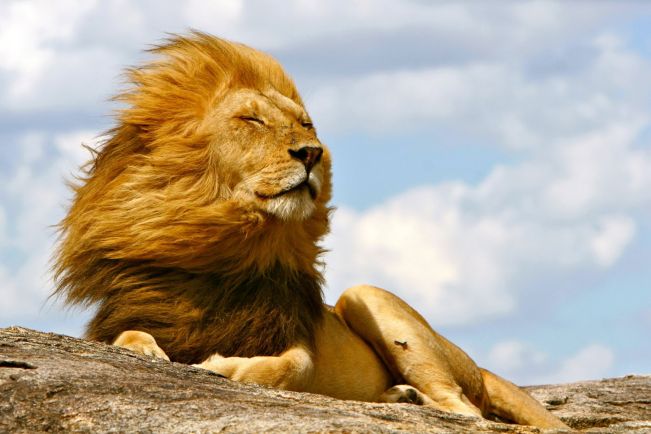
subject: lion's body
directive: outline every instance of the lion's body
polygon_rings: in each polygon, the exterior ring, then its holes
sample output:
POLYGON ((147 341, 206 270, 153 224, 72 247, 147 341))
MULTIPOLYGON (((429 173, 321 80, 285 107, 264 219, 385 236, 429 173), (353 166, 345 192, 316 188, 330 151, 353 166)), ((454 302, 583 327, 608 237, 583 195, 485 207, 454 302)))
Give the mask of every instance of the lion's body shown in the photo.
POLYGON ((476 416, 496 413, 519 422, 548 426, 564 426, 525 393, 496 376, 480 370, 464 352, 434 332, 420 316, 396 296, 377 288, 362 286, 347 290, 333 309, 322 304, 319 240, 327 233, 331 191, 329 150, 320 143, 293 82, 272 58, 250 48, 198 33, 188 38, 179 37, 153 51, 163 57, 129 73, 134 86, 118 98, 128 104, 118 115, 118 123, 96 155, 81 185, 75 187, 75 197, 67 217, 61 223, 62 239, 55 262, 58 291, 70 302, 97 306, 97 312, 88 327, 87 337, 180 362, 197 364, 237 380, 364 401, 409 401, 476 416))

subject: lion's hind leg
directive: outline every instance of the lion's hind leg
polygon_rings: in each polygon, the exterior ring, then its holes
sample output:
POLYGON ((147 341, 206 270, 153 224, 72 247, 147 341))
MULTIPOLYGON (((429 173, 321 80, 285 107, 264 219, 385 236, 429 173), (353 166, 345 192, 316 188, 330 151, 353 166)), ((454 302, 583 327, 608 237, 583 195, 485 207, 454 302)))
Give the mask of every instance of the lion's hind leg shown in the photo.
POLYGON ((384 394, 382 399, 408 399, 414 392, 418 392, 414 398, 423 400, 425 405, 431 405, 442 410, 472 416, 481 417, 485 413, 486 395, 481 374, 477 366, 464 352, 441 336, 434 332, 424 319, 413 309, 398 297, 384 290, 370 286, 363 285, 347 289, 335 305, 335 311, 344 319, 351 329, 372 346, 384 361, 395 378, 402 379, 408 386, 397 386, 384 394))
POLYGON ((491 405, 490 412, 504 419, 514 421, 520 424, 528 425, 532 425, 545 428, 555 428, 568 429, 568 426, 550 412, 531 396, 514 384, 485 369, 480 369, 490 398, 491 405))
POLYGON ((424 405, 431 405, 439 409, 472 416, 489 416, 493 414, 517 423, 528 424, 543 428, 567 428, 567 426, 522 389, 498 376, 480 368, 462 350, 434 331, 418 313, 397 296, 381 289, 369 286, 356 286, 345 291, 334 308, 352 330, 370 344, 382 358, 394 377, 408 384, 393 387, 383 394, 381 399, 398 402, 422 400, 424 405))

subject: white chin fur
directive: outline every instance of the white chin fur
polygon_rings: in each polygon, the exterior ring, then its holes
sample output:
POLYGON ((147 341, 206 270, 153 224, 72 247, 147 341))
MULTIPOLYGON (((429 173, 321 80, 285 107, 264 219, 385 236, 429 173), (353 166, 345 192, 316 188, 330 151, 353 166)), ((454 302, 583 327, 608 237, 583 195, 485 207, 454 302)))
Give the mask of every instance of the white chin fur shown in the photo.
POLYGON ((265 200, 265 210, 269 213, 283 220, 304 220, 312 215, 316 208, 315 202, 312 199, 307 188, 301 188, 278 197, 265 200))

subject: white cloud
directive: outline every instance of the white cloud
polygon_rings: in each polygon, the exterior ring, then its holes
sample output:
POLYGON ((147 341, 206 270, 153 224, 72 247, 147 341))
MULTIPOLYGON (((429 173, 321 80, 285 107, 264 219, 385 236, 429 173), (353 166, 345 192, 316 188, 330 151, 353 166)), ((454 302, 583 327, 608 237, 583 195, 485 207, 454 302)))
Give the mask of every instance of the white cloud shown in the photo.
POLYGON ((7 89, 6 97, 10 103, 16 104, 33 91, 34 86, 48 74, 52 65, 58 58, 54 44, 70 41, 75 33, 75 28, 86 13, 94 7, 95 1, 64 0, 55 3, 44 0, 30 2, 14 1, 4 2, 0 9, 0 56, 3 60, 0 70, 12 72, 12 79, 7 89))
POLYGON ((321 119, 327 129, 358 127, 377 132, 379 128, 386 131, 402 128, 417 127, 425 122, 433 120, 444 120, 461 116, 467 116, 474 108, 482 106, 482 101, 493 100, 500 92, 495 86, 503 80, 505 72, 500 65, 474 65, 466 67, 446 67, 416 71, 382 72, 356 79, 342 79, 319 89, 311 96, 310 105, 317 119, 321 119))
POLYGON ((131 2, 123 0, 65 0, 54 2, 45 0, 23 1, 10 0, 0 5, 0 55, 4 60, 0 67, 0 108, 18 114, 28 114, 33 111, 52 112, 83 109, 89 111, 105 102, 114 93, 123 69, 138 63, 144 49, 162 40, 168 32, 188 30, 181 18, 181 5, 174 2, 131 2))
POLYGON ((508 378, 513 378, 519 373, 538 369, 549 360, 547 354, 536 349, 532 345, 514 340, 505 341, 499 342, 491 348, 486 361, 487 365, 503 374, 508 378))
POLYGON ((614 366, 616 358, 613 350, 601 344, 590 344, 559 360, 555 360, 550 355, 536 348, 533 344, 514 340, 508 340, 497 343, 490 349, 484 362, 486 368, 520 385, 535 384, 551 384, 602 378, 612 374, 611 370, 614 366))
POLYGON ((220 34, 229 34, 237 31, 240 26, 240 21, 243 15, 244 3, 242 0, 222 0, 207 2, 203 0, 191 0, 185 3, 185 16, 194 28, 201 29, 206 29, 210 28, 219 29, 220 34))
POLYGON ((327 275, 331 302, 346 287, 360 283, 375 284, 395 292, 417 307, 437 326, 474 323, 493 317, 507 315, 529 298, 524 295, 536 289, 538 280, 544 279, 551 286, 561 288, 570 271, 588 270, 592 273, 612 267, 632 241, 637 224, 633 216, 651 205, 648 183, 640 183, 631 167, 643 167, 646 174, 651 173, 651 156, 634 148, 633 144, 642 127, 638 122, 626 124, 603 125, 602 129, 551 144, 545 154, 535 154, 536 158, 509 166, 497 167, 477 186, 460 183, 448 183, 413 189, 363 212, 342 208, 334 216, 332 234, 326 244, 329 249, 327 275))
POLYGON ((193 0, 187 4, 185 16, 191 26, 199 26, 216 34, 227 34, 268 49, 311 43, 347 34, 362 35, 414 28, 416 38, 422 28, 435 29, 438 38, 432 40, 432 44, 475 41, 471 43, 493 53, 536 52, 542 47, 568 41, 570 35, 587 33, 605 20, 626 10, 628 6, 602 4, 585 7, 557 2, 529 2, 509 1, 487 4, 476 3, 471 5, 450 1, 426 2, 411 1, 397 3, 391 0, 365 1, 334 0, 326 2, 315 0, 292 0, 284 2, 283 7, 267 2, 243 2, 235 0, 209 1, 193 0))
POLYGON ((61 155, 66 162, 76 163, 78 166, 91 158, 90 154, 88 150, 85 146, 96 148, 105 137, 100 135, 95 130, 77 130, 59 134, 53 137, 53 142, 56 149, 61 155))
POLYGON ((608 376, 615 361, 615 353, 609 348, 600 344, 592 344, 580 350, 575 354, 563 361, 557 371, 540 378, 538 382, 546 384, 595 379, 599 379, 608 376))
POLYGON ((70 196, 63 181, 90 156, 86 151, 82 151, 81 142, 92 144, 96 133, 84 130, 52 135, 42 132, 29 132, 17 140, 17 152, 13 168, 0 175, 0 196, 2 203, 0 214, 11 215, 4 229, 5 242, 0 244, 0 257, 11 262, 11 266, 0 266, 0 287, 2 291, 3 301, 0 305, 0 317, 5 322, 15 318, 38 317, 42 309, 47 306, 46 301, 52 290, 52 284, 49 272, 49 259, 52 253, 55 239, 55 225, 62 218, 66 198, 70 196))
POLYGON ((296 0, 284 2, 281 9, 276 3, 262 2, 243 2, 236 0, 224 0, 217 2, 195 0, 187 3, 185 15, 190 25, 231 39, 235 38, 266 49, 276 49, 339 35, 349 32, 372 31, 383 31, 400 28, 406 25, 425 25, 444 28, 449 31, 455 31, 455 24, 464 27, 472 25, 467 8, 452 4, 440 3, 433 7, 415 2, 404 2, 400 4, 391 1, 381 0, 371 4, 364 1, 350 1, 338 0, 326 2, 315 0, 296 0))
POLYGON ((591 247, 597 263, 605 267, 609 267, 621 256, 622 252, 634 236, 635 228, 635 224, 632 219, 624 216, 612 216, 602 219, 598 224, 597 233, 592 240, 591 247))
MULTIPOLYGON (((522 4, 514 2, 486 5, 462 5, 452 2, 425 3, 381 1, 371 5, 363 1, 290 1, 280 9, 275 3, 232 0, 210 1, 193 0, 185 3, 144 1, 136 3, 122 0, 93 1, 67 0, 57 2, 35 1, 7 1, 0 5, 0 55, 5 60, 0 67, 6 82, 4 95, 0 95, 0 105, 13 110, 77 108, 100 102, 110 95, 116 77, 122 68, 137 61, 137 54, 145 45, 157 42, 168 32, 182 32, 192 27, 251 44, 264 49, 291 50, 296 47, 325 46, 334 38, 350 38, 349 49, 355 50, 356 40, 367 40, 370 35, 407 34, 404 44, 420 38, 422 29, 429 29, 432 46, 444 45, 477 54, 489 68, 486 77, 476 77, 483 86, 471 88, 476 94, 501 92, 519 77, 518 65, 496 76, 490 70, 504 68, 504 58, 544 56, 554 43, 572 41, 579 35, 589 34, 600 23, 627 7, 602 5, 587 7, 562 5, 554 2, 522 4)), ((374 74, 358 83, 344 84, 344 93, 359 86, 371 96, 378 90, 386 93, 385 80, 394 83, 396 78, 408 81, 415 77, 414 85, 436 93, 437 89, 427 85, 428 74, 441 75, 446 71, 426 71, 420 76, 411 70, 395 77, 374 74)), ((517 113, 502 113, 503 120, 493 119, 493 124, 504 123, 502 135, 515 142, 528 135, 518 127, 517 113)), ((341 84, 325 79, 316 106, 323 106, 325 95, 341 84)), ((446 105, 458 103, 453 98, 434 108, 426 106, 420 110, 427 116, 428 111, 446 110, 446 105)), ((632 65, 623 64, 622 70, 614 71, 620 79, 629 78, 632 65)), ((402 84, 407 100, 396 99, 397 107, 409 101, 409 82, 402 84)), ((387 55, 400 54, 404 47, 387 47, 387 55)), ((474 93, 463 92, 459 104, 474 93)), ((483 68, 479 65, 469 65, 471 77, 474 69, 483 68)), ((438 64, 440 60, 434 55, 429 61, 438 64)), ((450 82, 441 76, 440 85, 450 82)), ((603 50, 613 45, 602 44, 603 50)), ((331 119, 327 112, 323 119, 331 119)))
POLYGON ((341 78, 322 85, 309 95, 308 106, 323 129, 330 131, 366 130, 375 134, 394 131, 452 129, 458 134, 472 135, 483 142, 513 149, 547 148, 551 141, 599 130, 606 123, 640 121, 641 114, 648 112, 648 99, 651 95, 651 86, 645 78, 651 73, 651 66, 648 61, 631 52, 624 45, 607 45, 598 38, 594 42, 590 56, 581 67, 574 70, 543 74, 527 71, 528 57, 509 62, 498 59, 408 70, 377 72, 366 76, 341 78))
POLYGON ((651 192, 648 187, 651 183, 651 155, 648 151, 636 149, 634 143, 638 135, 649 125, 648 120, 638 115, 625 122, 605 122, 601 128, 595 128, 577 139, 561 140, 551 150, 551 162, 557 169, 557 175, 546 184, 543 200, 546 208, 561 218, 575 218, 619 206, 626 208, 651 200, 651 192))
POLYGON ((327 276, 330 297, 352 284, 371 283, 392 290, 416 307, 436 325, 465 323, 469 321, 507 313, 513 308, 514 300, 511 294, 504 291, 506 276, 497 255, 505 236, 501 222, 480 218, 470 221, 455 208, 454 203, 467 193, 460 185, 416 190, 402 195, 365 213, 356 213, 341 208, 334 219, 332 237, 327 244, 333 251, 327 258, 327 276))
POLYGON ((5 210, 1 207, 0 208, 0 248, 4 247, 6 236, 7 219, 5 210))

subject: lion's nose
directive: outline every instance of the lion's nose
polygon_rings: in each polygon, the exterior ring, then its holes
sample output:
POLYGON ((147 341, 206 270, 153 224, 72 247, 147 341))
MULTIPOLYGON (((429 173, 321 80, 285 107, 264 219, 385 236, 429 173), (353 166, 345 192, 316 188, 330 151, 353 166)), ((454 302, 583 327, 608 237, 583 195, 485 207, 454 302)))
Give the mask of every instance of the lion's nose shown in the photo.
POLYGON ((314 166, 320 161, 323 151, 321 147, 308 146, 295 150, 290 149, 289 154, 293 157, 299 160, 304 164, 308 174, 314 166))

